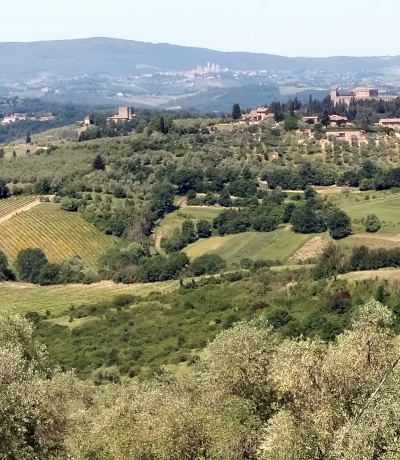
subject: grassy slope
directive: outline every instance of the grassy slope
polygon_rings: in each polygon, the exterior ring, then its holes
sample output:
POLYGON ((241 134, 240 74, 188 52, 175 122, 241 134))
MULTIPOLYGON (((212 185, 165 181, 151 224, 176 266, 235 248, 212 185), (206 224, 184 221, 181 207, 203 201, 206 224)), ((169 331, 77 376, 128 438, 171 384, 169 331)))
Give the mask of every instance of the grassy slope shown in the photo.
POLYGON ((75 255, 80 256, 85 264, 93 269, 97 268, 98 259, 103 252, 115 244, 116 238, 104 235, 88 222, 78 213, 68 213, 59 209, 59 205, 52 203, 43 203, 30 210, 19 214, 0 225, 1 234, 0 249, 4 251, 11 262, 14 262, 20 250, 31 247, 41 248, 51 262, 61 262, 75 255))
POLYGON ((20 283, 6 282, 0 283, 0 309, 11 307, 23 312, 32 311, 43 313, 49 308, 53 316, 59 316, 67 313, 69 308, 79 306, 86 303, 95 303, 99 301, 109 300, 119 294, 126 293, 138 295, 146 295, 153 291, 164 293, 179 287, 178 281, 170 281, 161 283, 128 285, 122 284, 117 284, 107 281, 102 282, 89 285, 75 284, 51 286, 41 286, 24 283, 20 283))
POLYGON ((217 236, 201 240, 187 247, 186 252, 191 259, 198 257, 206 253, 210 253, 217 254, 227 260, 228 264, 239 263, 241 259, 246 258, 255 260, 260 259, 267 259, 280 260, 283 264, 294 254, 296 250, 304 244, 315 235, 295 234, 287 227, 267 233, 251 232, 221 237, 217 236))

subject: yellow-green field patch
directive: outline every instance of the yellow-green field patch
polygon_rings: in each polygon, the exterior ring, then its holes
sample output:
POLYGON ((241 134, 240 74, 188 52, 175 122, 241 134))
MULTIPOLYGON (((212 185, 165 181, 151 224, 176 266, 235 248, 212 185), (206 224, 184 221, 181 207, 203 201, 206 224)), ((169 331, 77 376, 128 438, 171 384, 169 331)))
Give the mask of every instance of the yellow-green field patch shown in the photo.
POLYGON ((168 292, 179 287, 179 281, 169 281, 156 283, 127 285, 125 284, 117 284, 110 281, 104 281, 90 285, 76 284, 71 284, 51 286, 42 286, 25 283, 7 282, 0 283, 0 308, 15 308, 20 312, 35 311, 44 314, 48 309, 53 316, 62 316, 67 314, 70 307, 110 300, 117 295, 126 293, 136 295, 145 296, 149 294, 153 291, 162 292, 168 292))
POLYGON ((238 263, 244 258, 255 260, 260 259, 265 259, 280 260, 283 264, 304 244, 315 235, 298 234, 293 232, 287 227, 266 233, 256 232, 249 232, 221 237, 217 236, 200 240, 188 246, 185 251, 191 259, 198 257, 204 254, 217 254, 226 260, 228 264, 238 263))

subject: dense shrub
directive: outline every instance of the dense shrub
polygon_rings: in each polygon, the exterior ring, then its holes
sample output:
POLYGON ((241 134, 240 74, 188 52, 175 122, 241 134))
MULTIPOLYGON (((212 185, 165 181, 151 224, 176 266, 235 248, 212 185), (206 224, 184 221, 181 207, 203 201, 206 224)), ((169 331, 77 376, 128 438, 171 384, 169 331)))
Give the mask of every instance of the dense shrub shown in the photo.
POLYGON ((314 210, 309 203, 305 203, 298 206, 293 211, 290 219, 290 223, 294 232, 303 233, 318 233, 326 231, 326 225, 325 220, 323 214, 319 211, 314 210))
POLYGON ((193 260, 193 261, 190 265, 189 269, 191 273, 195 276, 199 276, 209 274, 213 274, 218 272, 223 269, 226 265, 226 261, 219 256, 215 254, 206 254, 199 257, 193 260))
POLYGON ((15 280, 15 276, 9 266, 8 260, 6 256, 3 251, 0 250, 0 281, 10 281, 15 280))
POLYGON ((381 222, 380 220, 376 214, 368 214, 365 219, 365 228, 367 232, 377 232, 381 227, 381 222))
POLYGON ((328 212, 327 221, 327 227, 329 231, 330 236, 334 239, 340 239, 350 235, 352 231, 350 218, 345 212, 339 209, 328 212))
POLYGON ((15 263, 19 277, 22 281, 26 281, 34 283, 38 283, 40 278, 40 273, 43 268, 48 262, 47 258, 42 250, 38 248, 29 248, 20 251, 17 256, 16 262, 15 263))
POLYGON ((61 204, 60 209, 70 212, 77 212, 80 205, 80 200, 72 198, 64 198, 61 200, 61 204))

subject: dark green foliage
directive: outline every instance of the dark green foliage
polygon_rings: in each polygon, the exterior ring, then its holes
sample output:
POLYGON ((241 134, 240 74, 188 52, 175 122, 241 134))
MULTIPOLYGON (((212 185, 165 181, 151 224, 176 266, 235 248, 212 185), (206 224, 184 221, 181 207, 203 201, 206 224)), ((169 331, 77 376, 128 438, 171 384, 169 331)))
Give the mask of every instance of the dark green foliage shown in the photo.
POLYGON ((313 270, 313 276, 316 280, 333 276, 336 278, 337 275, 345 271, 345 256, 341 249, 338 245, 331 243, 324 250, 318 262, 313 270))
POLYGON ((381 222, 377 215, 375 214, 368 214, 365 219, 365 228, 367 232, 377 232, 381 227, 381 222))
POLYGON ((205 220, 199 220, 196 225, 196 229, 198 238, 207 238, 211 236, 212 232, 212 227, 209 221, 205 220))
POLYGON ((241 109, 239 104, 237 103, 233 105, 232 112, 232 118, 235 120, 237 120, 241 118, 241 109))
POLYGON ((380 284, 377 289, 375 295, 375 299, 380 302, 382 303, 386 303, 390 294, 386 289, 384 284, 380 284))
POLYGON ((293 203, 287 203, 284 208, 284 212, 282 218, 283 223, 289 223, 292 216, 293 212, 296 208, 296 205, 293 203))
POLYGON ((263 178, 267 180, 269 187, 273 189, 279 186, 284 190, 295 190, 304 189, 308 185, 315 185, 324 186, 333 185, 335 182, 335 173, 331 170, 320 166, 316 166, 309 163, 305 163, 294 169, 280 168, 275 168, 267 172, 263 178))
POLYGON ((99 154, 94 157, 92 164, 92 168, 95 170, 104 170, 105 168, 105 163, 101 155, 99 154))
POLYGON ((163 237, 161 240, 161 246, 167 253, 171 253, 179 251, 188 245, 196 241, 200 238, 206 238, 210 237, 212 233, 212 229, 211 225, 208 221, 204 220, 200 220, 195 227, 195 226, 192 220, 185 220, 182 225, 180 230, 177 229, 172 236, 168 237, 163 237))
POLYGON ((59 276, 60 276, 61 268, 60 266, 56 264, 46 263, 41 269, 37 280, 38 284, 46 286, 47 285, 58 284, 59 276))
POLYGON ((158 217, 162 217, 168 212, 172 211, 174 207, 173 203, 175 192, 171 184, 167 183, 160 183, 155 186, 152 193, 151 204, 152 209, 158 217))
POLYGON ((267 316, 267 318, 271 325, 277 328, 285 326, 288 323, 293 320, 293 318, 289 313, 288 311, 281 309, 277 309, 270 312, 267 316))
POLYGON ((269 232, 275 230, 282 221, 283 211, 283 206, 276 204, 276 201, 281 202, 280 197, 278 200, 278 194, 274 198, 274 192, 267 196, 261 203, 256 199, 247 203, 245 201, 236 203, 240 206, 242 204, 244 208, 223 210, 213 221, 213 226, 220 235, 224 235, 242 233, 251 230, 263 232, 269 232))
POLYGON ((232 234, 245 232, 251 228, 251 222, 249 217, 246 212, 231 209, 222 211, 213 221, 213 227, 217 230, 220 235, 232 234))
POLYGON ((191 273, 195 276, 199 276, 209 274, 213 274, 217 273, 224 268, 225 268, 226 264, 225 260, 219 256, 215 254, 206 254, 193 260, 189 268, 191 273))
POLYGON ((225 187, 224 187, 219 196, 218 202, 220 206, 227 207, 228 207, 232 206, 232 202, 229 190, 225 187))
POLYGON ((293 131, 297 129, 298 129, 298 119, 293 115, 291 116, 286 116, 284 119, 284 129, 287 131, 293 131))
POLYGON ((395 248, 386 250, 382 248, 370 250, 367 246, 360 246, 353 249, 349 262, 349 271, 368 270, 374 270, 387 267, 400 267, 400 248, 395 248))
POLYGON ((342 291, 332 295, 328 300, 327 308, 330 312, 338 314, 343 314, 347 312, 351 306, 351 294, 347 291, 342 291))
POLYGON ((326 228, 324 217, 320 211, 315 210, 307 202, 296 207, 291 216, 290 223, 292 226, 293 231, 300 233, 317 233, 324 232, 326 228))
POLYGON ((7 198, 9 197, 10 193, 10 192, 5 180, 1 179, 0 180, 0 199, 7 198))
POLYGON ((198 239, 198 236, 196 232, 195 226, 192 220, 185 220, 182 225, 181 234, 182 241, 184 245, 185 246, 194 242, 198 239))
POLYGON ((329 124, 330 123, 329 112, 327 109, 325 109, 322 116, 320 120, 320 122, 323 126, 327 127, 329 124))
POLYGON ((348 215, 344 211, 337 209, 328 213, 327 220, 327 227, 329 231, 330 235, 333 239, 340 239, 350 235, 352 231, 351 226, 351 221, 348 215))
POLYGON ((37 180, 34 186, 34 191, 36 194, 45 195, 49 194, 53 192, 53 189, 51 185, 51 181, 50 177, 44 177, 42 178, 37 180))
POLYGON ((79 208, 80 204, 80 200, 79 200, 72 198, 64 198, 61 200, 61 204, 60 209, 70 212, 77 212, 79 208))
POLYGON ((38 283, 40 278, 40 273, 42 269, 48 262, 46 257, 44 253, 41 249, 37 248, 29 248, 23 250, 19 252, 15 263, 19 277, 22 281, 26 281, 34 283, 38 283))
POLYGON ((9 266, 7 257, 6 256, 3 251, 0 250, 0 281, 11 281, 15 280, 15 276, 11 270, 9 266))
POLYGON ((189 265, 189 260, 186 254, 181 252, 176 252, 167 257, 159 255, 146 259, 142 259, 139 264, 137 271, 137 280, 140 282, 151 282, 168 280, 173 279, 177 279, 182 271, 189 265))
POLYGON ((177 193, 183 195, 189 192, 189 191, 202 192, 204 187, 203 184, 204 176, 202 172, 194 170, 190 168, 181 168, 174 171, 169 174, 169 179, 171 183, 177 186, 177 193))
POLYGON ((186 196, 188 200, 191 200, 196 199, 197 194, 196 193, 194 190, 190 189, 187 193, 186 196))

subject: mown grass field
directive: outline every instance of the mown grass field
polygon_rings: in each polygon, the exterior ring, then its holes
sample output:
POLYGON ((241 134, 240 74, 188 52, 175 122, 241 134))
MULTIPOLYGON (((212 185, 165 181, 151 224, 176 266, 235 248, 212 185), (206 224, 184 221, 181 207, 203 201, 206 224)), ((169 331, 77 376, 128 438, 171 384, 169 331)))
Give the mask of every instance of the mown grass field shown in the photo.
POLYGON ((169 292, 179 287, 179 281, 170 281, 157 283, 125 285, 127 284, 118 284, 108 281, 104 281, 89 285, 77 284, 73 284, 50 286, 42 286, 25 283, 7 282, 0 283, 0 309, 9 308, 13 308, 24 313, 28 311, 34 311, 44 314, 48 309, 54 317, 66 315, 70 307, 78 307, 84 304, 93 303, 109 300, 120 294, 127 293, 135 295, 145 296, 154 291, 162 293, 169 292))
POLYGON ((78 255, 89 268, 97 269, 98 261, 101 254, 114 245, 117 239, 103 234, 87 221, 78 213, 70 213, 60 210, 58 204, 52 203, 42 203, 29 210, 16 215, 0 225, 1 236, 0 241, 0 249, 4 251, 10 262, 14 262, 20 250, 28 248, 41 248, 51 262, 61 262, 74 256, 78 255))
POLYGON ((228 264, 238 264, 242 258, 246 258, 254 260, 261 259, 268 259, 279 260, 284 263, 302 246, 315 235, 295 234, 287 227, 267 233, 250 232, 222 237, 215 236, 207 239, 200 240, 187 247, 185 251, 191 259, 193 259, 207 253, 217 254, 226 260, 228 264))
POLYGON ((357 203, 349 206, 343 206, 342 208, 351 218, 355 228, 354 229, 357 233, 364 231, 365 227, 363 226, 362 221, 368 214, 374 213, 378 216, 382 223, 382 229, 378 232, 391 233, 395 234, 400 232, 400 196, 387 195, 378 200, 366 201, 357 203))

